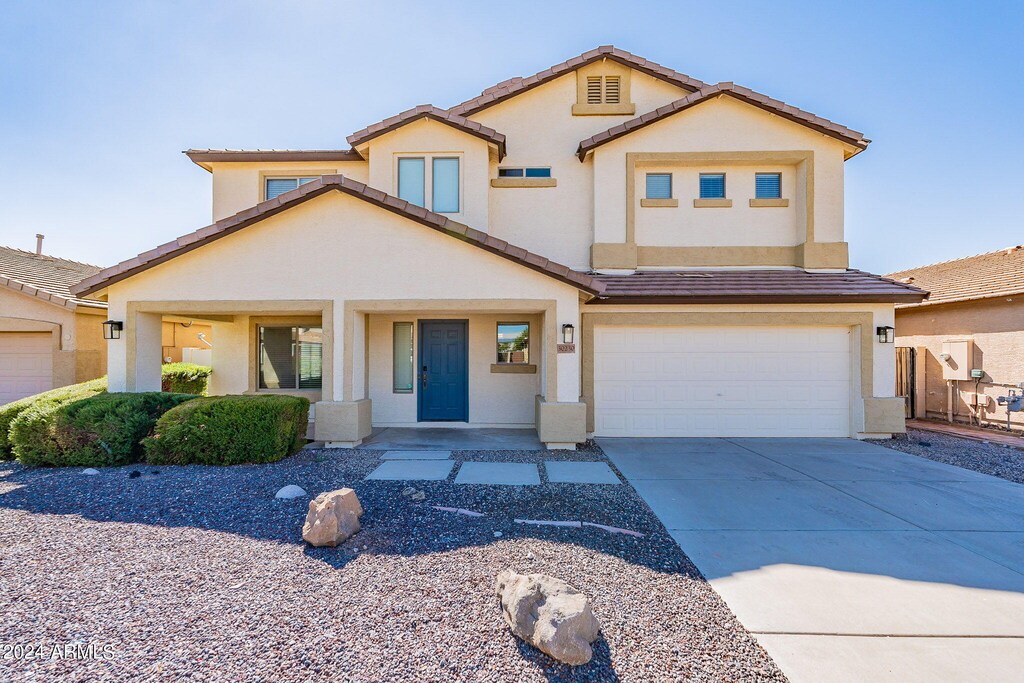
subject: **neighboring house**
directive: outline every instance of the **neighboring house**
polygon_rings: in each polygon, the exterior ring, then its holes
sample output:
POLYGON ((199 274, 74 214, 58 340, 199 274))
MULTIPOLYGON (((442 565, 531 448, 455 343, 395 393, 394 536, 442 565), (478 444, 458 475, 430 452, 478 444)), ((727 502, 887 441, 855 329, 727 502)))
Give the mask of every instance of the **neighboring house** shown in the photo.
MULTIPOLYGON (((5 247, 0 247, 0 405, 50 389, 96 378, 106 374, 106 346, 101 329, 107 313, 107 302, 78 297, 70 292, 70 287, 86 277, 102 271, 100 267, 52 256, 5 247)), ((200 362, 209 360, 209 343, 213 341, 210 325, 199 324, 185 318, 170 318, 162 322, 161 356, 168 362, 195 357, 200 362)))
POLYGON ((711 85, 615 48, 603 46, 532 76, 504 81, 447 110, 424 104, 350 135, 350 149, 291 151, 188 150, 188 158, 213 174, 213 224, 87 278, 74 291, 106 300, 125 333, 109 344, 110 385, 129 391, 153 390, 159 383, 158 323, 163 315, 183 315, 212 324, 216 337, 210 393, 298 393, 315 401, 315 434, 333 446, 355 446, 376 426, 534 427, 548 447, 572 447, 589 436, 868 436, 903 431, 903 401, 894 397, 895 346, 878 341, 877 328, 894 325, 894 304, 920 302, 925 292, 849 268, 843 228, 843 163, 869 145, 861 133, 730 83, 711 85))
MULTIPOLYGON (((996 400, 1024 382, 1024 246, 1016 246, 997 251, 894 273, 885 277, 930 290, 927 301, 897 305, 896 314, 896 343, 905 359, 899 383, 908 397, 912 416, 1006 426, 1007 412, 996 400)), ((1024 412, 1010 413, 1010 425, 1016 429, 1024 428, 1024 412)))

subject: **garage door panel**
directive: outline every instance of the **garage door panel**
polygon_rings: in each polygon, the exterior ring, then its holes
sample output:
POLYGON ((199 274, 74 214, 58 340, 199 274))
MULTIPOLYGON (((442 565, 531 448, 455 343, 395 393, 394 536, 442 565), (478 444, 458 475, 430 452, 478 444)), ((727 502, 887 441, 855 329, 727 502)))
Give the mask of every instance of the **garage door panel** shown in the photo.
POLYGON ((52 389, 52 336, 48 333, 27 333, 5 332, 0 334, 0 405, 52 389))
POLYGON ((620 328, 599 326, 595 330, 595 433, 606 436, 850 436, 850 387, 851 373, 850 336, 848 328, 730 327, 666 327, 620 328))

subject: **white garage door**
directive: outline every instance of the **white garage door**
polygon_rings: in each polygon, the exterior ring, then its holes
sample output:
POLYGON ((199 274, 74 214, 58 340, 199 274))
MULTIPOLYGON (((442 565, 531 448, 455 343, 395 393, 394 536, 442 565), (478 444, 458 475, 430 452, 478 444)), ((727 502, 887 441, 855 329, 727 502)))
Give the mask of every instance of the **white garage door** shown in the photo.
POLYGON ((24 333, 2 332, 0 336, 0 405, 53 388, 52 383, 52 337, 50 333, 24 333))
POLYGON ((595 433, 600 436, 682 437, 761 436, 850 436, 851 345, 849 328, 827 327, 736 327, 658 326, 640 327, 600 326, 595 328, 595 433))

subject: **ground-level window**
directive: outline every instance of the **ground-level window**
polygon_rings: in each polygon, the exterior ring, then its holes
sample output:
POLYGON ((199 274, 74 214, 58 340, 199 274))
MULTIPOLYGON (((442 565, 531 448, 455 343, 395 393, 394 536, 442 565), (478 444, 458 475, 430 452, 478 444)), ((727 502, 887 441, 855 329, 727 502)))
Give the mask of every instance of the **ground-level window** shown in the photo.
POLYGON ((497 323, 497 363, 529 363, 529 323, 497 323))
POLYGON ((700 198, 705 199, 718 199, 726 197, 725 177, 725 173, 714 173, 712 174, 700 174, 699 180, 700 198))
POLYGON ((395 322, 393 326, 393 393, 412 393, 414 377, 413 336, 413 322, 395 322))
POLYGON ((271 200, 284 193, 295 189, 300 186, 313 181, 317 179, 317 175, 307 177, 296 177, 266 178, 265 183, 265 200, 271 200))
POLYGON ((648 173, 646 176, 646 198, 651 199, 672 199, 672 175, 669 173, 648 173))
POLYGON ((781 198, 781 173, 755 173, 755 197, 761 199, 776 199, 781 198))
POLYGON ((322 327, 286 326, 260 326, 259 331, 260 358, 259 375, 259 389, 320 389, 322 385, 322 327))
POLYGON ((528 178, 551 178, 551 167, 502 167, 498 169, 498 177, 517 178, 527 177, 528 178))

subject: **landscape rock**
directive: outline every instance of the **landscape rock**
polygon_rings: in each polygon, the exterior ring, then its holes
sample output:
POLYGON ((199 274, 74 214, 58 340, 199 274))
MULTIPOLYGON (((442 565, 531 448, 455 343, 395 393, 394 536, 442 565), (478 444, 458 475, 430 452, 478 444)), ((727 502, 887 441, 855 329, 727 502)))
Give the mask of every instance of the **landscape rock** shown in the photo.
POLYGON ((278 499, 292 499, 306 496, 308 492, 296 485, 287 485, 278 490, 274 497, 278 499))
POLYGON ((542 574, 519 574, 512 570, 505 570, 497 575, 496 590, 500 600, 503 617, 515 635, 557 660, 570 665, 582 665, 590 661, 593 655, 591 644, 598 636, 600 625, 593 613, 588 597, 562 580, 542 574))
POLYGON ((309 508, 303 528, 303 539, 312 546, 322 547, 326 546, 333 547, 343 542, 360 530, 359 518, 364 512, 354 490, 347 488, 338 490, 322 493, 309 503, 309 508))
POLYGON ((82 471, 81 474, 86 475, 92 476, 100 474, 98 470, 94 468, 87 468, 82 471))

